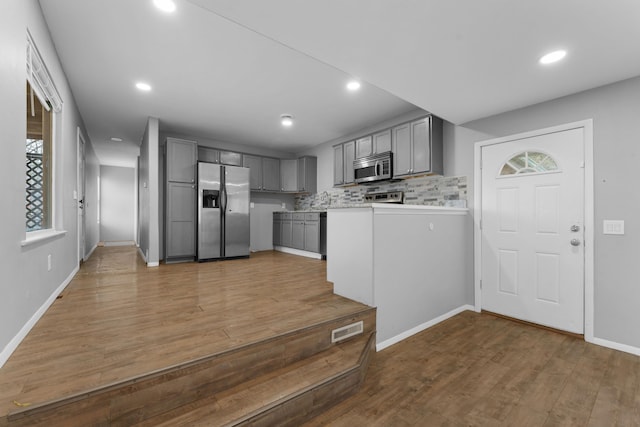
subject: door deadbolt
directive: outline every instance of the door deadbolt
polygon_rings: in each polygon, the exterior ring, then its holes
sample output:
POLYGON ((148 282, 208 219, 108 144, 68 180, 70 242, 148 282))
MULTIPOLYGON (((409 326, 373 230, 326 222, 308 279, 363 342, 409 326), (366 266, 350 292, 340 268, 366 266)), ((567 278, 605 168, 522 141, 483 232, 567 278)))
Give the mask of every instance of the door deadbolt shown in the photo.
POLYGON ((580 226, 578 225, 573 225, 570 227, 570 231, 572 232, 576 232, 580 231, 580 226))

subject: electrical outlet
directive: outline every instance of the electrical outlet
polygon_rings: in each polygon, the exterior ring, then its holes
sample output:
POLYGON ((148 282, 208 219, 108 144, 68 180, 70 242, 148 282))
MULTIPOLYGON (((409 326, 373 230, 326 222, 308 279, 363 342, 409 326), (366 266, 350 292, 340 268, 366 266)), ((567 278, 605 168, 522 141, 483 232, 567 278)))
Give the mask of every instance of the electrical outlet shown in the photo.
POLYGON ((603 220, 603 234, 616 235, 625 235, 624 228, 624 220, 603 220))
POLYGON ((51 271, 52 267, 52 255, 50 254, 48 254, 47 261, 47 271, 51 271))

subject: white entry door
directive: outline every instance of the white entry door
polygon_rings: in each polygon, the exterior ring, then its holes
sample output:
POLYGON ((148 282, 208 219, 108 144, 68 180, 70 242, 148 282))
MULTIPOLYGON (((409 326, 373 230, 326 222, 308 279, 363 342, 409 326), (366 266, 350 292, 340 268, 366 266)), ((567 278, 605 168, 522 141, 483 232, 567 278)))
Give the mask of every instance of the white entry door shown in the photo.
POLYGON ((575 333, 584 333, 584 128, 568 130, 521 138, 482 147, 481 152, 481 291, 482 309, 527 321, 575 333))

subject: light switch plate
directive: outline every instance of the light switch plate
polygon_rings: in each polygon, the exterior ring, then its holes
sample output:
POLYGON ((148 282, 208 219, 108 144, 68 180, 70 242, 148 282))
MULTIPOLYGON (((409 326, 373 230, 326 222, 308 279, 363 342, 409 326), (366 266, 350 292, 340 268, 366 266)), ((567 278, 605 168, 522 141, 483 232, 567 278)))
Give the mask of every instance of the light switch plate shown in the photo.
POLYGON ((603 220, 603 234, 614 235, 624 235, 624 220, 603 220))

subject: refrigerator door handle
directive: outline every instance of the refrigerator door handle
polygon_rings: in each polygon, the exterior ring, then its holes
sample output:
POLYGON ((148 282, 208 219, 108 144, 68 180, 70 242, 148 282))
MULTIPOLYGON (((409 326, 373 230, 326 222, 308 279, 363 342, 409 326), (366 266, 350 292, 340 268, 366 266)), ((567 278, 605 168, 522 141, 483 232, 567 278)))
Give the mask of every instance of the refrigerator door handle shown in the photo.
POLYGON ((220 208, 222 212, 226 212, 227 208, 227 195, 226 188, 223 187, 221 190, 220 195, 220 208))

